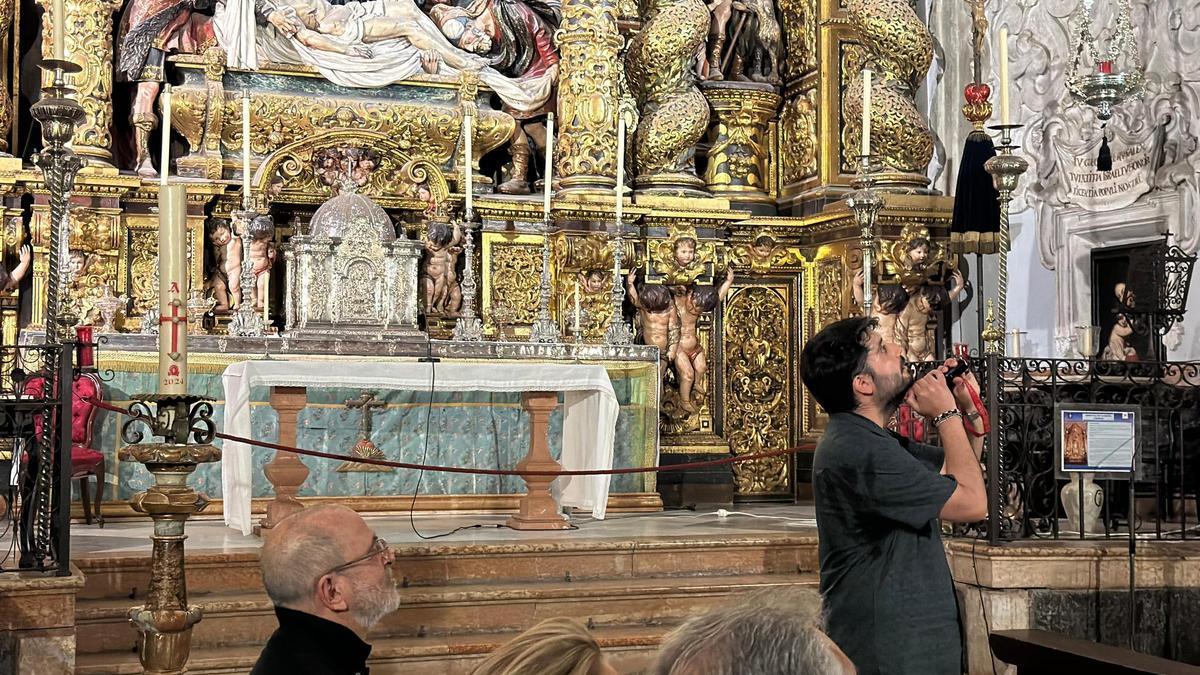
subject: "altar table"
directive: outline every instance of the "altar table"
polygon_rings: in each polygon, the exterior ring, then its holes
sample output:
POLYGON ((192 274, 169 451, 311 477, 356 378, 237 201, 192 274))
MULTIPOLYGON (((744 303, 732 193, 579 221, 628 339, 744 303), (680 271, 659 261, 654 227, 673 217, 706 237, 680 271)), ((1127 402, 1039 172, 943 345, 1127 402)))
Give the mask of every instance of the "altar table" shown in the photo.
MULTIPOLYGON (((224 432, 234 436, 250 437, 250 391, 253 386, 349 387, 417 391, 442 391, 527 392, 564 392, 561 464, 565 470, 612 469, 618 401, 606 369, 601 365, 529 363, 476 363, 397 361, 349 361, 325 362, 256 360, 234 363, 225 370, 222 379, 225 395, 224 432)), ((248 535, 251 531, 251 500, 253 480, 250 446, 229 440, 223 444, 222 487, 225 498, 224 517, 227 525, 248 535)), ((557 485, 562 505, 591 510, 594 518, 604 519, 611 476, 559 477, 557 485)))

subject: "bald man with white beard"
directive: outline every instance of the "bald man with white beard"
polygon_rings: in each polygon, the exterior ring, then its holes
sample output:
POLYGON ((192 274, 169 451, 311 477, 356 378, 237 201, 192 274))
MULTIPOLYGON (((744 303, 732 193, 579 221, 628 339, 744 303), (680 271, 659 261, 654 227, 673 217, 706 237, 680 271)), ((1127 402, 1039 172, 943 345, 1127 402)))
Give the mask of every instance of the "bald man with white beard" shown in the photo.
POLYGON ((347 507, 327 505, 307 508, 281 520, 274 528, 265 532, 260 561, 264 584, 276 610, 279 626, 267 643, 250 675, 277 675, 301 673, 308 675, 368 675, 366 661, 372 648, 365 640, 369 628, 400 606, 400 596, 390 570, 395 558, 385 541, 379 538, 358 514, 347 507))

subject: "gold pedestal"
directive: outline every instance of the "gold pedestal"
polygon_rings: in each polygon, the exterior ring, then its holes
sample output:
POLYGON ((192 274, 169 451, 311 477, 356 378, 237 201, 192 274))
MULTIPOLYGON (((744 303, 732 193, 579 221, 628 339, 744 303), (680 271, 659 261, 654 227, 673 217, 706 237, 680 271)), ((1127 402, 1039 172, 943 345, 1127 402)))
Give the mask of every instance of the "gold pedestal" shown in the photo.
POLYGON ((728 198, 734 204, 773 204, 770 164, 770 122, 781 101, 774 87, 765 83, 710 81, 701 83, 701 89, 710 104, 716 118, 709 131, 708 161, 704 176, 705 188, 715 196, 728 198))

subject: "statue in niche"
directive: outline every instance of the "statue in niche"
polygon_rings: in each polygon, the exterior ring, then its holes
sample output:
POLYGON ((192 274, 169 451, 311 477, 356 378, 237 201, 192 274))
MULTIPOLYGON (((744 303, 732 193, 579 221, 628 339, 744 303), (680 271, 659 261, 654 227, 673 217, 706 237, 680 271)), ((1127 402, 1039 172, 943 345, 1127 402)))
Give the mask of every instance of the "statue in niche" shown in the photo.
POLYGON ((712 17, 706 67, 702 69, 702 78, 710 80, 726 79, 761 82, 777 85, 781 83, 779 69, 782 47, 781 30, 772 0, 715 0, 708 5, 712 17), (730 20, 734 12, 738 14, 731 27, 730 20))
MULTIPOLYGON (((559 59, 552 37, 561 24, 561 3, 557 0, 473 0, 463 7, 443 0, 435 0, 428 13, 445 36, 458 48, 489 57, 491 66, 502 74, 520 80, 548 76, 556 81, 559 59)), ((555 109, 555 100, 551 95, 539 108, 523 109, 506 103, 503 109, 518 121, 508 148, 513 159, 508 169, 509 179, 499 185, 497 191, 506 194, 529 194, 531 190, 529 179, 533 149, 544 156, 546 145, 546 115, 555 109)))
MULTIPOLYGON (((901 314, 910 302, 910 294, 902 285, 893 283, 875 285, 872 302, 872 316, 877 319, 878 323, 877 329, 885 342, 901 343, 897 337, 897 323, 901 314)), ((863 272, 861 268, 855 275, 853 292, 856 303, 860 308, 863 302, 865 281, 863 272)))
POLYGON ((666 286, 654 284, 637 284, 637 271, 635 267, 626 277, 627 294, 631 302, 638 310, 638 319, 643 344, 658 346, 660 351, 659 374, 661 380, 665 377, 668 364, 675 361, 680 337, 680 318, 672 298, 672 293, 666 286))
POLYGON ((1130 361, 1135 362, 1140 360, 1136 348, 1131 344, 1130 339, 1135 332, 1132 324, 1124 313, 1118 313, 1114 324, 1110 329, 1109 338, 1103 350, 1102 357, 1105 360, 1130 361))
POLYGON ((675 295, 674 302, 680 325, 679 339, 673 360, 677 377, 680 402, 681 407, 689 413, 696 412, 696 400, 702 401, 706 394, 707 359, 699 340, 697 328, 701 316, 714 310, 728 295, 734 281, 734 271, 729 267, 724 281, 720 287, 693 285, 675 295))
POLYGON ((164 67, 167 54, 173 51, 189 53, 197 52, 213 42, 214 35, 208 15, 212 13, 215 4, 210 0, 132 0, 123 13, 116 43, 116 72, 118 80, 135 83, 135 90, 131 120, 134 131, 136 155, 135 170, 140 177, 158 177, 152 162, 149 140, 159 122, 153 106, 164 80, 164 67))
POLYGON ((462 250, 463 234, 457 222, 453 224, 439 221, 429 221, 428 232, 424 243, 425 257, 423 270, 426 304, 425 311, 428 316, 456 316, 460 308, 462 299, 462 292, 456 276, 456 269, 458 257, 462 250))
POLYGON ((236 277, 240 287, 241 242, 235 239, 229 222, 219 219, 212 219, 206 225, 207 237, 211 247, 211 255, 205 279, 205 291, 210 294, 216 302, 212 309, 217 312, 228 312, 235 303, 231 298, 233 281, 236 277), (235 245, 237 251, 236 266, 233 270, 229 269, 231 245, 235 245))

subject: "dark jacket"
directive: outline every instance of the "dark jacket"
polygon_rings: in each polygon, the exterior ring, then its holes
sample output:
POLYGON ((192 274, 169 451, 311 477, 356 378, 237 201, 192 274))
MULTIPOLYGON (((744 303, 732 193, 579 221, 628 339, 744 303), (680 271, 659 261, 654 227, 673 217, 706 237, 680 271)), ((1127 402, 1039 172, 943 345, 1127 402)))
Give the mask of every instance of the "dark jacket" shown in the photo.
POLYGON ((304 612, 277 606, 275 611, 280 626, 269 639, 250 675, 293 675, 301 673, 308 675, 369 675, 366 662, 372 647, 363 641, 351 630, 338 624, 304 612))

